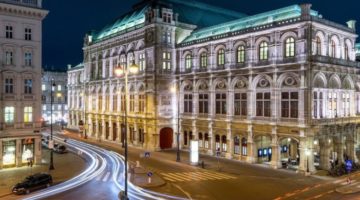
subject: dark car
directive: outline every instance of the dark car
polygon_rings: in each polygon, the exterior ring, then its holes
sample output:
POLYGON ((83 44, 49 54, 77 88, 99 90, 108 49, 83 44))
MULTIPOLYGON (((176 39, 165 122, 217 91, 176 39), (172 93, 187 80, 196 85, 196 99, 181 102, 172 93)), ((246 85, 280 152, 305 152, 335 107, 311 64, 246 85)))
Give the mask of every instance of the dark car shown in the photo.
POLYGON ((52 176, 48 174, 44 173, 39 173, 37 174, 36 174, 26 177, 24 181, 21 182, 16 184, 12 189, 12 192, 16 194, 28 194, 32 191, 43 188, 48 187, 52 184, 52 176))
POLYGON ((61 154, 67 153, 67 149, 65 145, 56 145, 54 148, 54 152, 61 154))

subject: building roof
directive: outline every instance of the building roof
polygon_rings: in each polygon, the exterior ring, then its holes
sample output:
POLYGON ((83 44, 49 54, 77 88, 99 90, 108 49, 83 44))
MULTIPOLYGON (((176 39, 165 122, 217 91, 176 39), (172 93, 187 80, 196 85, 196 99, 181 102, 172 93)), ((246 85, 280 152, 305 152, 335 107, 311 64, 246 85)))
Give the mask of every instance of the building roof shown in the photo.
POLYGON ((82 63, 81 63, 77 65, 68 69, 68 71, 78 70, 79 69, 83 69, 84 68, 84 64, 82 63))
MULTIPOLYGON (((299 17, 301 16, 301 8, 298 4, 286 7, 254 15, 245 17, 235 20, 209 27, 208 27, 195 31, 188 37, 182 42, 185 43, 193 41, 206 38, 211 36, 223 34, 244 29, 248 28, 255 27, 271 23, 288 19, 299 17)), ((318 12, 311 9, 311 16, 318 16, 318 12)))
POLYGON ((133 10, 126 14, 125 14, 103 28, 101 31, 92 33, 93 38, 93 42, 95 42, 134 30, 140 28, 144 26, 145 18, 145 13, 147 8, 151 7, 168 8, 172 8, 175 13, 179 14, 178 20, 183 23, 195 25, 199 28, 207 27, 241 18, 246 16, 245 14, 231 10, 213 6, 203 3, 195 1, 169 0, 145 0, 135 6, 133 10))

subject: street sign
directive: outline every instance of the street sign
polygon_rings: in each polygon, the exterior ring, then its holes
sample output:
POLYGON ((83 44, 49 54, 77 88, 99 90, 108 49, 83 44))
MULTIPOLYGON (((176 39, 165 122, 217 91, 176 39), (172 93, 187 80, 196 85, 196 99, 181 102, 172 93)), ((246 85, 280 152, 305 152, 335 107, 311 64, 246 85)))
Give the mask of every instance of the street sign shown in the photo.
POLYGON ((48 147, 49 149, 53 149, 54 147, 54 141, 53 140, 49 140, 48 147))
POLYGON ((351 172, 352 168, 353 165, 352 160, 346 160, 346 170, 349 172, 351 172))
POLYGON ((153 175, 153 173, 152 172, 148 172, 147 175, 148 177, 152 177, 153 175))
POLYGON ((150 152, 145 152, 144 155, 147 159, 148 158, 150 157, 150 152))

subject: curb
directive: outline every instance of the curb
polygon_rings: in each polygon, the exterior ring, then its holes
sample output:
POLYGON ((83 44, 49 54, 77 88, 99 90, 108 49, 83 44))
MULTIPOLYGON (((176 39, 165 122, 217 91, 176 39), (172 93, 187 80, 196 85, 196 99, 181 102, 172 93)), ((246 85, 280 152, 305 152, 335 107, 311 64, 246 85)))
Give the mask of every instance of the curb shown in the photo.
POLYGON ((0 195, 0 198, 2 198, 12 195, 12 193, 8 193, 6 194, 0 195))

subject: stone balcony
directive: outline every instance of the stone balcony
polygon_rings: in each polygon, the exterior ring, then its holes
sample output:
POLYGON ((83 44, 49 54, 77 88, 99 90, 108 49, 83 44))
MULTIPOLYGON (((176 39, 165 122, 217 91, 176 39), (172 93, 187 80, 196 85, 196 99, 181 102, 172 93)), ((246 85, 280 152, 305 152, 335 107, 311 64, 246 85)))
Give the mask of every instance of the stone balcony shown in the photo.
POLYGON ((317 62, 326 64, 341 65, 339 66, 351 67, 360 68, 360 62, 353 61, 349 60, 342 59, 329 57, 327 56, 314 55, 310 57, 310 60, 313 62, 317 62))

